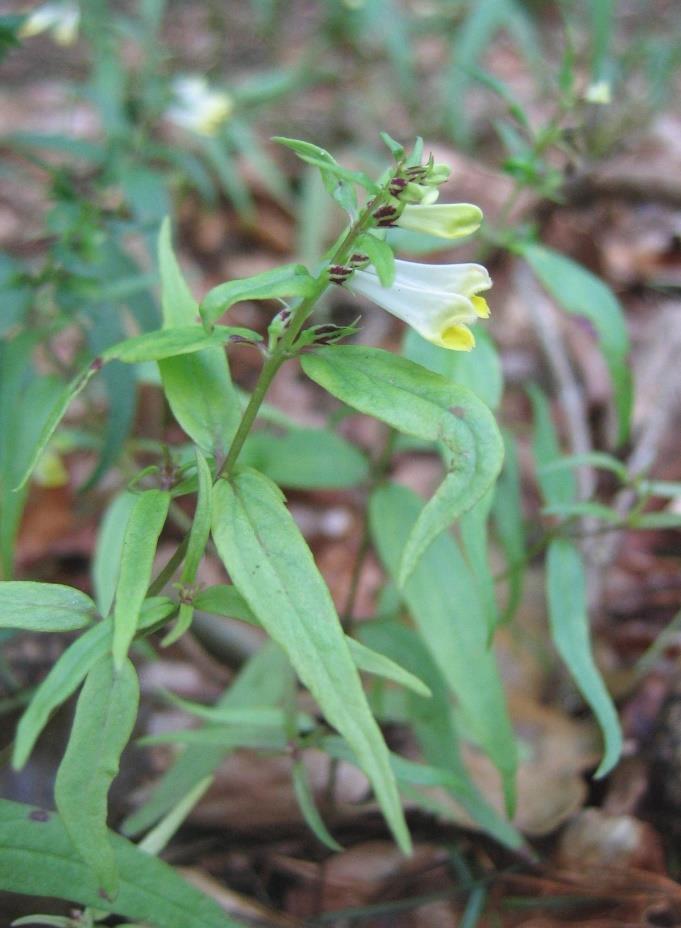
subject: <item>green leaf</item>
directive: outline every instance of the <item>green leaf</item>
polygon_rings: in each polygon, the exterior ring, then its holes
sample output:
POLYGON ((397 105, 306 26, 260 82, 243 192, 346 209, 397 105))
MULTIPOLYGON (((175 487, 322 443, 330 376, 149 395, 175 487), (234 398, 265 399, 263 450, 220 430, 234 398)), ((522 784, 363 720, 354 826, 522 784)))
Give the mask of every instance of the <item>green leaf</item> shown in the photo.
POLYGON ((348 636, 347 641, 352 658, 359 670, 386 678, 401 685, 422 697, 429 698, 432 694, 427 685, 415 675, 407 670, 391 659, 356 640, 348 636))
POLYGON ((368 460, 357 448, 341 437, 325 429, 292 429, 280 436, 264 431, 253 432, 247 440, 240 457, 241 463, 259 470, 280 486, 307 489, 345 488, 356 486, 367 478, 369 470, 368 460))
POLYGON ((324 149, 309 142, 276 136, 272 140, 294 151, 299 158, 307 163, 319 168, 323 175, 331 175, 362 187, 371 193, 377 193, 380 188, 364 172, 345 169, 324 149))
POLYGON ((307 269, 301 264, 289 264, 246 278, 229 281, 219 285, 211 290, 201 302, 200 313, 205 325, 210 325, 233 305, 244 300, 261 300, 285 297, 306 297, 312 295, 318 285, 307 269))
POLYGON ((633 391, 633 387, 629 360, 630 342, 621 305, 611 290, 604 282, 578 263, 543 245, 530 243, 522 246, 522 253, 543 285, 561 307, 569 312, 588 318, 597 332, 601 349, 609 369, 613 384, 618 422, 618 444, 623 444, 629 436, 633 391))
POLYGON ((388 148, 396 161, 399 161, 404 158, 405 154, 404 146, 393 138, 386 132, 380 132, 379 134, 381 139, 388 148))
MULTIPOLYGON (((159 781, 147 802, 124 821, 123 830, 128 834, 138 834, 171 810, 201 779, 214 773, 235 745, 221 744, 203 745, 200 752, 187 750, 179 756, 159 781)), ((287 684, 289 663, 282 650, 270 641, 247 662, 235 680, 218 701, 217 707, 236 708, 255 706, 276 705, 283 697, 284 690, 287 684)))
POLYGON ((545 474, 559 470, 579 467, 585 465, 608 470, 616 475, 621 482, 626 483, 629 479, 627 467, 623 462, 604 452, 593 451, 585 453, 566 456, 541 466, 541 473, 545 474))
MULTIPOLYGON (((204 554, 210 531, 212 476, 208 465, 199 448, 195 447, 198 483, 198 496, 181 577, 181 583, 186 586, 194 584, 199 565, 204 554)), ((166 647, 173 643, 187 631, 191 624, 193 613, 192 605, 182 602, 180 608, 178 620, 173 629, 164 637, 162 644, 166 647)))
MULTIPOLYGON (((111 648, 113 632, 113 619, 109 618, 98 623, 86 631, 63 652, 34 693, 18 724, 13 750, 12 765, 17 771, 23 768, 39 736, 53 711, 71 696, 91 669, 111 648)), ((176 608, 176 604, 166 597, 152 597, 145 601, 140 622, 140 631, 152 627, 171 614, 176 608)))
POLYGON ((288 734, 283 725, 277 728, 260 728, 249 726, 220 726, 216 724, 200 729, 189 729, 146 736, 137 740, 141 746, 150 746, 162 744, 176 744, 193 745, 203 751, 207 747, 219 747, 223 755, 237 749, 248 749, 279 753, 285 752, 289 743, 288 734))
MULTIPOLYGON (((241 414, 240 405, 232 383, 224 350, 218 347, 208 347, 194 354, 170 358, 158 362, 165 395, 175 418, 186 433, 205 453, 220 457, 225 454, 237 429, 241 414)), ((198 317, 198 305, 189 291, 172 249, 170 225, 167 219, 162 225, 159 240, 158 257, 161 276, 161 296, 164 328, 194 325, 198 317)))
POLYGON ((637 480, 637 486, 638 492, 642 495, 647 495, 664 498, 675 498, 681 495, 681 482, 653 480, 637 480))
POLYGON ((261 340, 261 336, 251 330, 237 327, 217 326, 208 334, 201 325, 184 325, 146 333, 126 340, 110 347, 102 354, 101 359, 104 364, 115 359, 127 363, 137 363, 162 360, 197 352, 210 347, 223 345, 234 337, 255 342, 261 340))
POLYGON ((481 828, 507 847, 518 848, 523 844, 523 839, 513 826, 489 805, 477 789, 464 765, 459 745, 459 735, 454 722, 446 681, 417 631, 395 620, 379 620, 360 624, 359 633, 363 640, 373 648, 384 653, 426 682, 433 695, 429 700, 413 692, 408 694, 408 722, 412 725, 427 763, 449 772, 450 782, 444 784, 453 797, 481 828))
MULTIPOLYGON (((419 678, 384 656, 363 645, 355 639, 346 634, 346 639, 352 659, 359 670, 389 679, 425 697, 430 695, 428 688, 419 678)), ((263 627, 242 596, 233 585, 217 585, 200 592, 194 599, 194 607, 215 614, 240 620, 259 627, 263 627)))
POLYGON ((622 520, 622 515, 614 509, 602 504, 588 501, 582 502, 578 501, 569 503, 557 503, 544 507, 542 512, 549 515, 557 515, 562 518, 587 516, 607 522, 614 525, 619 524, 622 520))
POLYGON ((355 246, 355 250, 360 253, 364 253, 369 257, 383 287, 390 287, 394 283, 395 275, 395 259, 393 251, 388 243, 374 235, 367 233, 358 240, 355 246))
MULTIPOLYGON (((454 539, 447 533, 440 535, 429 547, 403 588, 403 598, 432 657, 459 702, 468 729, 501 773, 508 809, 514 806, 517 755, 514 735, 508 716, 503 689, 494 655, 489 646, 489 636, 483 608, 474 579, 454 539)), ((395 579, 404 547, 420 508, 419 498, 406 488, 391 485, 379 489, 371 497, 369 509, 371 533, 379 555, 390 576, 395 579)))
POLYGON ((445 378, 418 365, 378 349, 344 345, 323 348, 303 357, 301 363, 306 374, 330 393, 355 409, 382 420, 402 432, 419 438, 442 443, 447 474, 432 498, 426 503, 414 525, 403 554, 398 579, 400 586, 405 583, 431 542, 464 512, 472 507, 494 483, 503 462, 503 444, 493 416, 485 405, 467 389, 451 383, 445 378))
POLYGON ((578 550, 572 542, 566 539, 556 539, 550 543, 547 554, 547 594, 552 638, 578 689, 595 714, 601 728, 605 746, 604 755, 595 776, 601 778, 611 771, 620 758, 622 750, 622 736, 616 710, 592 656, 586 601, 586 588, 583 564, 578 550))
POLYGON ((488 630, 491 635, 499 622, 494 579, 489 561, 488 550, 488 521, 493 499, 493 492, 491 487, 484 496, 460 518, 460 531, 462 546, 470 570, 476 584, 480 601, 483 607, 488 630))
POLYGON ((256 625, 260 624, 253 614, 250 608, 239 591, 233 585, 219 584, 207 588, 199 592, 194 598, 193 603, 195 608, 206 612, 240 620, 256 625))
POLYGON ((142 851, 152 855, 157 855, 163 850, 189 814, 211 785, 213 780, 212 776, 207 776, 201 780, 182 798, 171 812, 148 833, 138 846, 142 851))
POLYGON ((19 492, 14 489, 28 467, 51 408, 54 396, 61 389, 62 383, 54 376, 35 377, 31 362, 31 355, 37 336, 31 332, 26 332, 12 339, 0 341, 0 459, 0 578, 12 579, 15 541, 27 497, 27 489, 25 484, 19 492))
POLYGON ((284 648, 300 678, 316 699, 329 723, 349 741, 371 783, 388 822, 401 848, 408 852, 410 842, 383 738, 369 708, 330 594, 315 564, 310 551, 285 505, 280 491, 268 479, 254 471, 248 470, 236 475, 232 481, 220 480, 214 490, 213 535, 219 554, 235 584, 272 638, 284 648))
POLYGON ((164 326, 168 328, 189 325, 196 323, 198 316, 198 305, 191 293, 174 254, 172 243, 172 236, 170 220, 166 217, 163 221, 159 232, 158 259, 162 290, 161 296, 164 326))
POLYGON ((97 538, 92 568, 92 580, 98 609, 102 616, 107 616, 112 606, 118 579, 125 531, 131 513, 138 498, 136 494, 124 492, 114 498, 105 512, 97 538))
POLYGON ((497 409, 501 400, 503 389, 503 377, 499 355, 490 337, 482 327, 476 327, 476 349, 471 352, 461 352, 445 349, 425 340, 413 329, 407 328, 405 335, 402 352, 407 359, 444 376, 451 382, 467 388, 493 410, 497 409))
POLYGON ((4 850, 0 858, 0 890, 41 897, 53 897, 145 922, 157 928, 238 928, 238 924, 228 917, 216 903, 184 881, 170 866, 137 848, 126 840, 112 833, 109 837, 120 878, 119 892, 114 903, 100 896, 99 885, 90 868, 82 861, 58 815, 27 805, 0 800, 0 843, 4 850))
POLYGON ((533 427, 532 448, 537 470, 537 479, 544 499, 549 505, 573 503, 577 495, 577 487, 573 472, 550 469, 552 465, 561 458, 561 452, 555 427, 552 420, 549 404, 543 392, 532 383, 526 388, 533 407, 533 427))
POLYGON ((662 529, 672 529, 681 526, 681 513, 672 511, 658 511, 656 512, 648 512, 630 516, 628 521, 632 528, 639 530, 662 529))
POLYGON ((157 543, 167 515, 171 497, 167 491, 157 490, 147 490, 140 494, 130 515, 123 542, 119 575, 113 612, 114 630, 112 651, 117 669, 121 667, 138 626, 141 609, 149 587, 157 543))
POLYGON ((33 452, 28 459, 15 490, 19 491, 27 484, 46 447, 73 399, 81 392, 98 369, 98 364, 81 373, 63 388, 52 405, 42 427, 41 431, 33 448, 33 452))
POLYGON ((308 826, 322 844, 333 851, 342 851, 343 849, 329 832, 322 818, 316 805, 305 766, 303 760, 296 760, 292 768, 292 779, 295 796, 302 814, 308 826))
POLYGON ((129 660, 125 660, 119 670, 115 670, 111 657, 105 656, 90 670, 77 704, 73 725, 66 751, 55 780, 55 801, 65 828, 82 858, 94 872, 104 893, 111 899, 115 898, 119 883, 116 861, 106 825, 108 791, 118 771, 120 756, 131 735, 137 714, 139 687, 136 672, 129 660))
POLYGON ((526 557, 525 530, 522 507, 522 490, 517 450, 515 441, 509 432, 503 432, 505 447, 504 465, 496 485, 492 509, 493 522, 506 559, 508 590, 507 600, 501 622, 505 622, 511 619, 520 603, 522 596, 526 557))
POLYGON ((85 627, 91 623, 96 613, 95 604, 86 594, 78 590, 61 584, 43 583, 27 581, 9 581, 0 584, 0 628, 19 628, 31 631, 69 631, 85 627))
POLYGON ((173 705, 188 713, 210 722, 223 726, 241 726, 259 728, 283 728, 285 720, 285 713, 283 709, 269 706, 234 707, 217 705, 209 706, 182 698, 169 691, 163 691, 162 695, 173 705))

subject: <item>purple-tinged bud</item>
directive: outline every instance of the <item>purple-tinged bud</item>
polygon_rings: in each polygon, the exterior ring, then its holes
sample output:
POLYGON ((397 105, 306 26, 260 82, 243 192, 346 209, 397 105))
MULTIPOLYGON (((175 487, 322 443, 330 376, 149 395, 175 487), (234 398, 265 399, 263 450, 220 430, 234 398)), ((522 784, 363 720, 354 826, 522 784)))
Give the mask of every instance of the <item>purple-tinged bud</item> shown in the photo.
POLYGON ((394 177, 391 181, 388 188, 390 194, 398 197, 403 190, 407 186, 408 182, 405 178, 399 177, 394 177))
POLYGON ((370 262, 369 256, 364 253, 358 252, 351 255, 349 261, 349 265, 354 269, 358 269, 366 267, 370 262))
POLYGON ((90 367, 91 371, 97 372, 101 370, 103 366, 103 358, 98 356, 91 362, 90 367))
POLYGON ((418 182, 426 178, 428 172, 427 168, 421 165, 416 165, 406 169, 405 173, 409 180, 416 182, 418 182))
POLYGON ((383 206, 378 208, 373 214, 375 219, 379 219, 396 218, 397 214, 397 211, 393 205, 387 204, 383 206))
POLYGON ((353 274, 353 268, 343 265, 333 265, 329 267, 329 278, 330 282, 341 285, 353 274))

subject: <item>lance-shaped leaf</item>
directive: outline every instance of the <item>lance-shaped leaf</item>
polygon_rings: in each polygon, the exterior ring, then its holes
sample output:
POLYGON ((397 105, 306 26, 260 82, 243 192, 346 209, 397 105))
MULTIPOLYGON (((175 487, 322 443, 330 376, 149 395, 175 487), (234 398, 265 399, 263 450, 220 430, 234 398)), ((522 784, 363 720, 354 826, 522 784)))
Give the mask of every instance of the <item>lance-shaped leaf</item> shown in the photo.
POLYGON ((600 778, 610 772, 620 758, 622 749, 622 736, 616 710, 594 660, 591 649, 586 601, 586 585, 582 560, 578 550, 571 540, 558 538, 550 543, 547 555, 547 592, 552 639, 561 657, 565 663, 577 687, 597 718, 603 735, 605 746, 604 755, 596 774, 600 778))
POLYGON ((92 581, 97 605, 101 615, 108 616, 114 599, 119 573, 125 530, 132 510, 137 500, 137 495, 126 491, 113 499, 100 522, 91 570, 92 581))
POLYGON ((275 641, 283 647, 300 678, 316 699, 329 723, 345 737, 355 752, 374 789, 385 816, 400 846, 408 851, 410 843, 385 742, 371 713, 330 594, 315 564, 310 550, 285 505, 281 491, 266 478, 252 469, 236 474, 232 481, 220 480, 213 492, 213 536, 220 555, 232 579, 254 613, 275 641))
POLYGON ((65 827, 75 847, 97 876, 102 890, 112 900, 118 891, 119 881, 115 857, 109 838, 106 824, 108 791, 118 771, 120 754, 130 738, 137 714, 139 688, 136 671, 127 659, 118 670, 114 669, 112 658, 106 655, 91 669, 79 698, 69 742, 55 781, 55 801, 65 827))
MULTIPOLYGON (((230 444, 240 419, 240 406, 232 383, 224 350, 219 347, 207 347, 196 353, 162 360, 158 362, 166 398, 177 421, 189 437, 206 453, 222 456, 230 444)), ((162 224, 159 240, 159 265, 161 277, 161 298, 164 328, 194 325, 198 318, 198 305, 191 294, 173 253, 169 220, 162 224)))
POLYGON ((185 881, 167 864, 113 833, 108 834, 120 878, 119 891, 114 903, 99 893, 100 886, 92 870, 81 858, 59 816, 46 810, 0 799, 0 843, 4 851, 0 856, 0 891, 18 893, 36 897, 52 897, 115 914, 159 928, 239 928, 239 924, 227 916, 217 904, 185 881))
MULTIPOLYGON (((13 768, 19 770, 24 766, 36 741, 48 720, 51 713, 73 694, 94 665, 111 649, 113 630, 113 619, 109 618, 91 627, 66 649, 37 688, 18 724, 15 739, 12 760, 13 768)), ((140 630, 151 628, 169 616, 176 608, 176 603, 165 597, 152 597, 145 601, 140 622, 140 630)))
POLYGON ((172 328, 166 328, 129 338, 106 349, 101 356, 102 363, 117 360, 127 363, 138 363, 150 361, 157 361, 193 353, 216 346, 220 347, 235 337, 256 342, 262 337, 249 329, 237 327, 217 326, 209 333, 200 325, 180 325, 172 328))
MULTIPOLYGON (((458 546, 450 534, 442 534, 430 546, 403 589, 403 598, 432 657, 460 705, 468 730, 489 756, 501 774, 508 808, 512 809, 514 805, 517 758, 514 734, 508 716, 502 684, 494 655, 489 646, 489 632, 485 621, 484 608, 473 576, 458 546)), ((381 559, 391 577, 396 578, 401 554, 419 510, 419 498, 407 488, 391 485, 378 490, 371 496, 369 513, 372 536, 381 559)))
POLYGON ((542 245, 532 243, 523 246, 522 253, 541 283, 563 309, 588 319, 594 327, 613 382, 615 404, 618 420, 618 444, 625 442, 629 433, 633 391, 631 372, 628 358, 630 347, 629 337, 621 305, 612 291, 604 282, 578 263, 555 251, 542 245))
POLYGON ((149 586, 157 543, 166 518, 170 502, 170 495, 167 491, 147 490, 140 495, 130 515, 124 536, 120 570, 114 606, 114 629, 112 650, 116 666, 121 666, 138 627, 141 609, 149 586))
POLYGON ((85 627, 91 623, 96 613, 95 604, 86 594, 74 588, 59 584, 33 582, 29 581, 8 581, 0 584, 0 628, 19 628, 31 631, 68 631, 85 627))
POLYGON ((453 384, 444 377, 411 362, 378 349, 344 345, 321 348, 301 359, 306 374, 334 396, 356 409, 380 419, 402 432, 425 440, 442 442, 447 471, 446 478, 423 508, 413 527, 403 553, 398 578, 400 586, 406 582, 431 542, 456 519, 475 504, 496 480, 503 461, 503 443, 492 413, 470 390, 453 384))
POLYGON ((380 187, 363 172, 349 170, 338 164, 331 154, 322 148, 306 141, 277 136, 272 139, 295 152, 297 156, 307 163, 319 168, 324 180, 330 175, 339 179, 358 184, 368 191, 374 193, 379 191, 380 187))
MULTIPOLYGON (((122 827, 126 834, 138 834, 169 812, 201 779, 214 773, 228 754, 233 750, 233 745, 217 744, 202 744, 200 752, 188 750, 181 754, 163 775, 146 803, 125 820, 122 827)), ((282 700, 289 680, 290 666, 285 654, 274 642, 268 642, 241 669, 235 681, 220 698, 216 707, 232 708, 236 709, 245 707, 275 705, 282 700)))
MULTIPOLYGON (((430 697, 430 691, 423 681, 384 655, 368 647, 347 634, 345 637, 353 660, 357 668, 361 671, 388 679, 405 687, 425 698, 430 697)), ((261 627, 261 623, 253 613, 241 594, 232 585, 216 585, 200 592, 194 600, 193 604, 195 608, 242 621, 261 627)))
MULTIPOLYGON (((479 826, 503 844, 515 848, 522 846, 522 837, 507 820, 488 804, 476 787, 464 764, 446 682, 418 631, 396 620, 376 620, 361 623, 359 631, 363 641, 394 659, 425 681, 432 693, 432 698, 426 699, 414 692, 407 697, 408 721, 413 729, 427 763, 448 771, 452 777, 450 792, 479 826)), ((454 820, 459 824, 468 824, 463 817, 455 816, 454 820)))
POLYGON ((385 655, 348 636, 346 636, 351 655, 358 669, 393 681, 401 685, 424 698, 429 698, 432 694, 427 685, 415 675, 385 655))
POLYGON ((201 302, 200 309, 201 317, 206 325, 210 325, 233 305, 244 300, 261 300, 288 297, 306 297, 314 294, 317 283, 304 266, 299 264, 291 264, 279 267, 248 278, 238 279, 226 282, 212 289, 201 302))
POLYGON ((26 485, 43 453, 73 399, 83 390, 89 381, 99 369, 100 365, 96 363, 85 371, 79 374, 60 391, 45 419, 44 423, 33 449, 22 472, 21 477, 15 489, 20 490, 26 485))

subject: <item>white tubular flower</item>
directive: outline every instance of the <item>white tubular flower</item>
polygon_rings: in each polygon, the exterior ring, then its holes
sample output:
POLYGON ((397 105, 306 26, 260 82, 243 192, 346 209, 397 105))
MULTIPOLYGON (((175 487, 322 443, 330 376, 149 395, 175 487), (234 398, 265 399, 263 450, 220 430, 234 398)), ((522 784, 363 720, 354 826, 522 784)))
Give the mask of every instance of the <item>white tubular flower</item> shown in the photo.
POLYGON ((49 30, 57 43, 64 46, 73 44, 77 39, 80 20, 80 10, 78 4, 70 0, 48 3, 38 7, 28 15, 18 34, 23 38, 28 38, 49 30))
POLYGON ((229 117, 233 109, 233 101, 228 94, 210 88, 205 78, 201 76, 187 76, 175 79, 173 83, 174 103, 165 111, 166 118, 180 127, 201 135, 212 136, 229 117))
POLYGON ((475 205, 466 203, 438 204, 425 203, 417 205, 406 205, 400 215, 395 221, 395 225, 409 230, 427 233, 445 239, 453 239, 469 235, 478 229, 482 221, 483 215, 481 210, 475 205))
POLYGON ((355 271, 347 285, 354 291, 365 296, 410 325, 425 339, 443 348, 468 351, 474 347, 475 339, 469 327, 479 319, 489 317, 489 308, 484 298, 477 294, 493 286, 488 271, 481 265, 470 263, 465 264, 433 265, 396 260, 396 277, 391 287, 383 287, 373 268, 355 271))

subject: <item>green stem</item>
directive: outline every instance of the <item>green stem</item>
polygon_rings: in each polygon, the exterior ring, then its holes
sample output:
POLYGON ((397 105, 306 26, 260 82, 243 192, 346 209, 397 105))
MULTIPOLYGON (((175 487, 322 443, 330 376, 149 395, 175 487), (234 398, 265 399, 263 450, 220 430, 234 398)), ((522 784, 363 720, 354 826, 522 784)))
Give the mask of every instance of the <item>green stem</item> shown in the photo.
POLYGON ((373 226, 373 212, 388 200, 389 194, 385 189, 375 197, 352 226, 332 254, 327 265, 317 279, 314 291, 294 308, 289 326, 275 347, 265 363, 241 420, 227 455, 218 473, 218 477, 227 477, 235 464, 273 380, 283 363, 291 357, 295 342, 305 323, 313 311, 318 301, 330 285, 327 273, 327 266, 344 264, 350 257, 355 240, 373 226))

